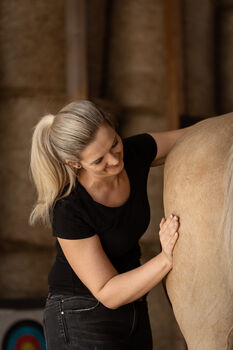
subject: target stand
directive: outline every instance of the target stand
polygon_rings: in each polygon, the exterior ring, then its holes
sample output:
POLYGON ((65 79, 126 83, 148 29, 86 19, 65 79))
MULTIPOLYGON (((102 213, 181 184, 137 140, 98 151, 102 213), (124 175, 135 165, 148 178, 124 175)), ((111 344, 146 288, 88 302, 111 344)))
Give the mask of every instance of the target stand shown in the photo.
POLYGON ((42 323, 43 321, 43 311, 45 303, 45 299, 0 299, 0 338, 1 350, 46 350, 45 340, 42 323))

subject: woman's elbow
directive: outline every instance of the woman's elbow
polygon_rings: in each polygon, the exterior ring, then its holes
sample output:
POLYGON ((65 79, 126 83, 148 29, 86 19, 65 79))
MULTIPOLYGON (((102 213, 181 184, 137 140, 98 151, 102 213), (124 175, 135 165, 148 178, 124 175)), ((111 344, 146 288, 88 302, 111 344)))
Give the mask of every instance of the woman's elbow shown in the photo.
POLYGON ((119 305, 115 302, 109 298, 105 298, 100 296, 97 297, 99 298, 97 298, 103 306, 104 305, 106 308, 114 310, 118 308, 121 305, 119 305))
POLYGON ((103 290, 96 294, 95 296, 99 301, 99 302, 107 308, 110 309, 114 310, 120 307, 121 306, 114 297, 110 296, 111 295, 106 295, 106 291, 103 291, 103 290))

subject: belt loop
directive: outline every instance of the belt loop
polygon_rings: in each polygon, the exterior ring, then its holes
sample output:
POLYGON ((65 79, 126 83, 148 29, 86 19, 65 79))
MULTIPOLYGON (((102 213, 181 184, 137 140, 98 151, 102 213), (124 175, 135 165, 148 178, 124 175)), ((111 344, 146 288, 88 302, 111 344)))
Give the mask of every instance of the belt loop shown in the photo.
POLYGON ((50 291, 47 296, 47 299, 50 299, 52 294, 50 291))

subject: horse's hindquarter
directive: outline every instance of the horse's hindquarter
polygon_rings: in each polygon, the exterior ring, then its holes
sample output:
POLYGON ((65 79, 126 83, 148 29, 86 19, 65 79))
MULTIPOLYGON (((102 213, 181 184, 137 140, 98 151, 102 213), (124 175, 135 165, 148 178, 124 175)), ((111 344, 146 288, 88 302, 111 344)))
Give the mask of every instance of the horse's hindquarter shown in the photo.
POLYGON ((164 181, 164 198, 165 216, 175 212, 180 218, 180 236, 174 251, 174 266, 167 278, 166 284, 169 297, 171 301, 176 318, 190 350, 226 350, 226 340, 229 330, 233 325, 233 303, 232 292, 226 272, 226 264, 222 237, 218 234, 218 230, 223 208, 224 190, 223 177, 227 162, 229 150, 232 144, 233 126, 233 113, 222 116, 207 119, 193 126, 176 144, 168 156, 165 164, 164 181))

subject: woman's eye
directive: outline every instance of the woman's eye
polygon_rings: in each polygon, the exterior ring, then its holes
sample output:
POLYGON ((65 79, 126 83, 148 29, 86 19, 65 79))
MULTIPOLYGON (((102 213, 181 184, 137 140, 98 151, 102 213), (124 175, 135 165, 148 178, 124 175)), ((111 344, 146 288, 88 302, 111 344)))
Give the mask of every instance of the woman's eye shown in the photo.
MULTIPOLYGON (((103 159, 103 157, 101 158, 96 161, 95 160, 95 164, 97 164, 101 163, 101 162, 103 159)), ((118 140, 116 139, 115 143, 112 145, 112 149, 113 148, 118 144, 118 140)))
POLYGON ((104 158, 102 158, 98 159, 95 163, 95 164, 99 164, 102 160, 104 158))
POLYGON ((116 140, 116 141, 113 145, 112 147, 114 148, 118 143, 118 140, 116 140))

